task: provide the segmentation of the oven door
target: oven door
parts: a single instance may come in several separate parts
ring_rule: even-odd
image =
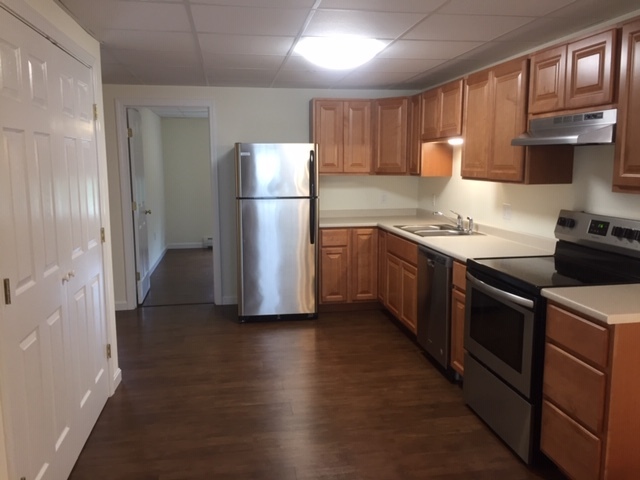
[[[467,272],[467,293],[465,317],[465,331],[464,344],[468,353],[526,398],[531,399],[534,336],[535,298],[532,296],[528,298],[489,284],[489,279],[480,280]]]

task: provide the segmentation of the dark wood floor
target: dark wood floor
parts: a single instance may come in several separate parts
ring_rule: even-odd
[[[237,324],[235,307],[218,307],[207,304],[145,308],[116,315],[122,383],[106,406],[71,475],[71,480],[175,480],[179,479],[330,480],[459,480],[514,480],[559,478],[558,473],[530,471],[464,404],[460,387],[447,381],[385,313],[378,311],[322,314],[318,320]]]
[[[212,249],[198,248],[196,249],[171,249],[167,251],[153,273],[151,279],[151,288],[143,303],[143,307],[154,306],[177,305],[187,304],[214,303],[213,290],[213,266]]]

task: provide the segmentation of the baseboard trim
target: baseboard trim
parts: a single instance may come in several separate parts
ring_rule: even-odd
[[[187,242],[183,243],[180,243],[168,244],[166,248],[169,249],[193,249],[197,248],[202,249],[203,247],[202,242]]]

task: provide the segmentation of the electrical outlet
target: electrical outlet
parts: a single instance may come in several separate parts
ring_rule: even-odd
[[[512,212],[511,209],[511,205],[506,203],[504,204],[503,205],[503,219],[507,221],[510,221]]]

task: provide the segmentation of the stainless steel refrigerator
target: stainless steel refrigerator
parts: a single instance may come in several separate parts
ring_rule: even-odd
[[[318,207],[316,149],[315,144],[259,144],[237,143],[235,149],[237,216],[238,286],[238,316],[241,321],[257,319],[285,318],[290,317],[313,318],[317,317]]]

